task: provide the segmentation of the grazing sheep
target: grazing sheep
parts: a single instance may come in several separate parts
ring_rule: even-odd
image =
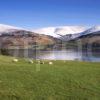
[[[14,58],[16,59],[13,59],[13,62],[18,62],[18,59]]]
[[[30,58],[29,63],[33,64],[33,59],[32,61]]]
[[[39,64],[44,64],[44,62],[39,60],[38,63]]]
[[[52,65],[53,63],[54,62],[49,62],[49,65]]]

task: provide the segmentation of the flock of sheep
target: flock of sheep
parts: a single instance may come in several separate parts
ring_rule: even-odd
[[[45,62],[43,61],[37,60],[37,63],[40,64],[45,64]],[[28,62],[32,64],[34,63],[33,60],[29,59]],[[15,58],[14,57],[13,62],[18,62],[19,60]],[[54,63],[50,61],[49,60],[48,64],[51,65]]]

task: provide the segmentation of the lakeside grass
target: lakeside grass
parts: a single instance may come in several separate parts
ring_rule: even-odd
[[[52,61],[53,63],[53,65],[49,65],[48,62],[50,61],[45,61],[44,60],[45,64],[37,64],[35,60],[33,64],[32,64],[27,61],[28,60],[23,59],[19,59],[19,62],[12,62],[13,58],[14,57],[1,56],[0,54],[0,100],[100,100],[100,63],[87,62],[69,61],[63,62],[65,61]]]

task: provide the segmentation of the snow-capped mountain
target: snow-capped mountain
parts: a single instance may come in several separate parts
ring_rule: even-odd
[[[66,26],[52,27],[43,28],[39,29],[35,29],[31,31],[32,30],[27,30],[23,28],[16,27],[8,25],[0,24],[0,36],[2,34],[6,34],[4,33],[9,34],[13,34],[15,32],[16,33],[23,34],[27,34],[27,31],[29,33],[30,32],[34,34],[37,33],[37,34],[41,34],[45,35],[52,36],[55,38],[59,38],[66,41],[76,38],[81,36],[90,34],[94,34],[98,32],[99,35],[100,33],[100,26],[95,26],[91,28],[89,28],[81,26]],[[16,32],[17,31],[19,32]]]
[[[11,48],[11,49],[18,46],[20,48],[26,49],[25,48],[26,46],[26,48],[30,47],[28,48],[34,48],[32,49],[37,48],[33,46],[35,45],[52,45],[56,43],[58,43],[56,42],[60,39],[56,39],[53,37],[45,35],[41,35],[37,33],[35,33],[31,31],[21,28],[19,28],[7,25],[0,24],[0,41],[1,45],[0,43],[0,48],[5,48],[3,49],[7,48],[5,49]]]
[[[95,26],[91,28],[90,28],[85,31],[81,33],[81,35],[94,34],[98,32],[99,32],[100,32],[100,26]],[[100,33],[99,33],[99,34],[100,34]]]
[[[63,26],[59,27],[51,27],[43,28],[34,30],[32,31],[38,33],[48,35],[59,38],[60,37],[65,35],[72,34],[80,33],[86,30],[86,28],[81,26]]]
[[[0,34],[4,33],[8,33],[18,30],[25,30],[22,28],[20,28],[8,25],[0,24]]]

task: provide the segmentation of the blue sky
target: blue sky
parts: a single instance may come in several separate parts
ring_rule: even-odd
[[[33,28],[39,28],[53,26],[58,26],[73,25],[77,25],[90,26],[99,25],[100,23],[100,0],[0,0],[0,23],[3,24],[13,25],[19,27],[23,27],[32,29]]]

